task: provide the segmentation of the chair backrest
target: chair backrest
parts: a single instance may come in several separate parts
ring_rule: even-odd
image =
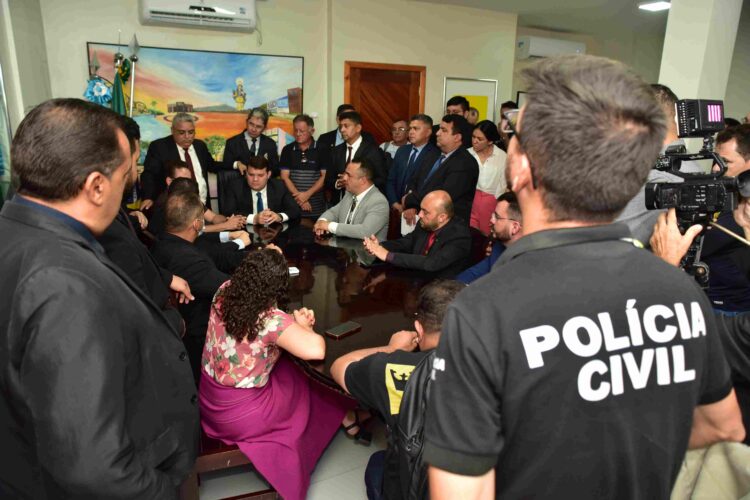
[[[217,184],[218,206],[219,213],[226,216],[233,215],[230,213],[226,213],[223,200],[227,199],[234,183],[243,182],[243,177],[237,170],[220,170],[217,174]]]

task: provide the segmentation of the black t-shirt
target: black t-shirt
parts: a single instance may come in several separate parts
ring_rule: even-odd
[[[425,460],[438,468],[462,475],[480,475],[496,467],[496,496],[504,498],[668,498],[688,444],[694,406],[718,401],[730,394],[731,382],[710,305],[705,295],[686,274],[622,239],[630,235],[624,224],[544,231],[525,236],[505,252],[491,272],[460,293],[446,313],[436,358],[426,424]]]
[[[706,233],[703,243],[701,258],[710,268],[708,295],[715,308],[726,311],[741,312],[750,311],[750,278],[747,273],[750,268],[750,248],[717,229],[712,229]],[[736,233],[742,235],[743,231],[734,220],[732,212],[727,212],[720,215],[718,223]]]
[[[430,352],[408,352],[399,350],[392,353],[376,353],[348,366],[345,375],[345,383],[349,393],[365,406],[377,410],[383,417],[388,425],[392,427],[399,412],[404,389],[411,373],[419,363]]]

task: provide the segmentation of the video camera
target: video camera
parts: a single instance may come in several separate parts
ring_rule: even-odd
[[[704,288],[708,287],[709,267],[699,259],[706,228],[710,222],[715,222],[722,210],[737,208],[738,196],[750,197],[750,175],[742,174],[738,177],[724,177],[727,168],[722,158],[714,152],[714,134],[724,129],[723,101],[717,100],[686,99],[676,102],[676,113],[679,137],[703,137],[703,146],[698,153],[688,153],[682,145],[669,147],[657,160],[653,168],[681,177],[683,182],[650,182],[645,185],[646,209],[664,209],[675,208],[678,224],[683,234],[691,225],[700,224],[705,228],[691,245],[680,266]],[[711,171],[692,173],[681,171],[682,162],[695,162],[702,160],[712,160]]]

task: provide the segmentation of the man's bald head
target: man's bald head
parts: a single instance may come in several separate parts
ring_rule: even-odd
[[[450,221],[454,215],[454,208],[452,200],[449,194],[446,191],[440,190],[429,192],[423,199],[420,205],[420,224],[422,228],[428,231],[434,231],[442,227]]]

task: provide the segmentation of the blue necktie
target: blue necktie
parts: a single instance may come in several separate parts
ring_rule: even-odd
[[[441,155],[439,159],[435,162],[430,171],[425,179],[423,184],[426,183],[436,170],[439,168],[446,157],[446,155]]]
[[[407,168],[407,172],[411,172],[413,166],[417,156],[418,152],[417,148],[413,147],[411,155],[408,161]]]
[[[259,213],[263,211],[264,210],[264,206],[261,193],[259,191],[257,194],[257,209],[256,213]]]
[[[416,158],[418,154],[418,150],[414,147],[413,148],[410,157],[407,163],[407,167],[402,176],[399,180],[398,192],[400,197],[402,196],[406,186],[412,177],[413,173],[413,169]]]

